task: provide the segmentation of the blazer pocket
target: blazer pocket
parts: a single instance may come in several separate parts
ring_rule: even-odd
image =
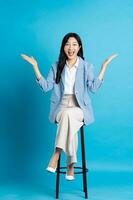
[[[52,104],[53,103],[56,103],[58,101],[55,99],[51,99]]]
[[[89,99],[84,99],[84,104],[86,105],[90,105],[91,104],[91,100]]]

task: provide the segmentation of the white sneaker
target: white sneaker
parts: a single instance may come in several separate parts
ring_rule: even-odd
[[[48,167],[45,169],[50,172],[55,173],[56,172],[56,168]]]
[[[67,175],[66,173],[65,178],[66,180],[70,180],[70,181],[75,179],[74,176],[70,175]]]

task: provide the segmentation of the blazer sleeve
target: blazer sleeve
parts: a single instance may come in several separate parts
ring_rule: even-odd
[[[88,70],[87,75],[87,86],[90,92],[91,91],[93,93],[94,93],[99,89],[103,82],[103,78],[101,81],[98,77],[95,77],[94,72],[94,66],[92,64],[88,64],[88,68],[87,66]]]
[[[36,81],[39,86],[42,90],[43,92],[47,92],[53,89],[53,88],[55,81],[55,76],[53,67],[51,66],[50,70],[48,74],[47,79],[45,79],[41,74],[41,78],[38,80],[36,77]]]

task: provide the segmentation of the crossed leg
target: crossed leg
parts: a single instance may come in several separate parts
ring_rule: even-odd
[[[52,156],[48,165],[49,167],[56,168],[57,167],[57,163],[59,158],[59,156],[62,150],[61,148],[56,147]]]

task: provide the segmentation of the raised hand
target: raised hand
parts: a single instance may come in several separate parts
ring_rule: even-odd
[[[118,54],[113,54],[107,58],[103,63],[100,70],[98,77],[101,81],[103,77],[107,66],[114,58],[118,56]]]
[[[22,58],[28,62],[32,65],[36,76],[38,80],[41,78],[41,74],[39,69],[38,66],[37,61],[32,57],[34,56],[30,57],[24,54],[20,54]]]
[[[33,56],[30,57],[24,54],[20,54],[22,58],[34,66],[37,66],[37,62],[33,57]]]
[[[103,63],[104,66],[108,65],[114,58],[118,56],[118,54],[113,54],[107,58]]]

